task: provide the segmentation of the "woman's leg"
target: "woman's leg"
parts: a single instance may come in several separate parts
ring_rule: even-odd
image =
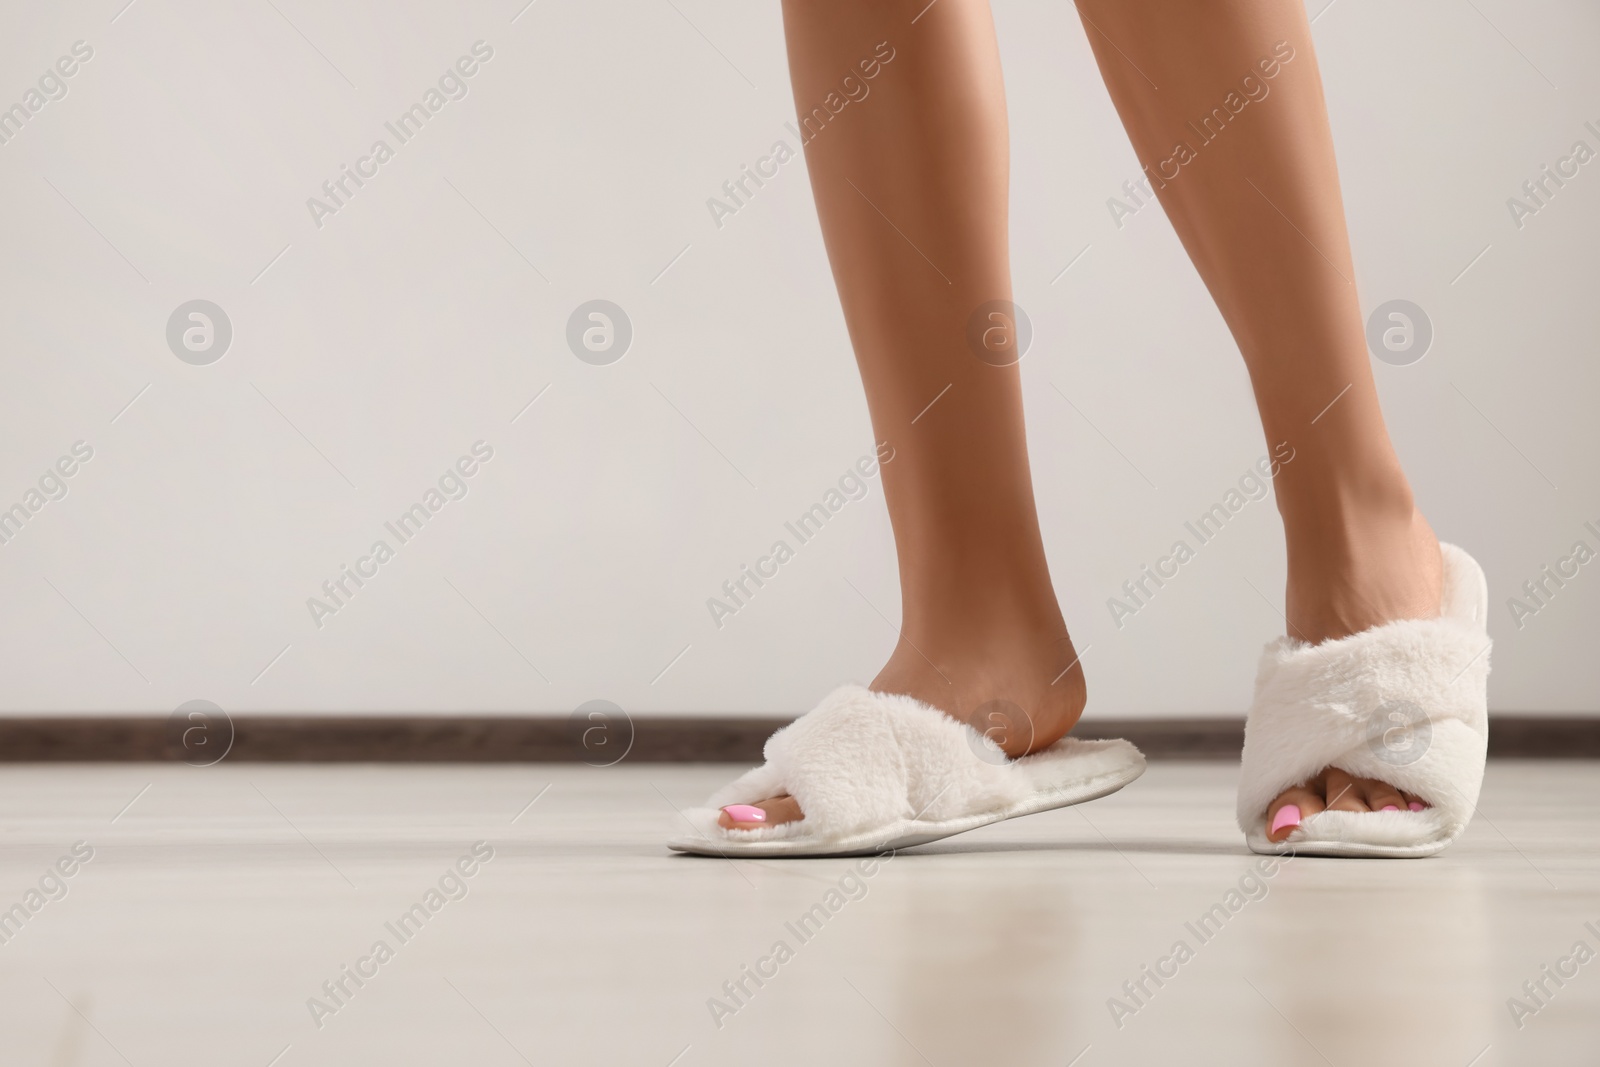
[[[1227,321],[1247,363],[1268,444],[1288,441],[1295,454],[1274,481],[1288,546],[1287,621],[1289,635],[1311,642],[1342,637],[1388,621],[1437,615],[1442,577],[1437,540],[1420,514],[1385,429],[1367,352],[1330,131],[1310,30],[1301,4],[1276,0],[1221,0],[1169,5],[1130,4],[1117,0],[1078,0],[1078,9],[1115,104],[1161,203]],[[1362,812],[1413,801],[1387,785],[1331,770],[1274,801],[1267,818],[1291,802],[1306,816],[1329,807]],[[1271,836],[1281,840],[1293,829],[1286,825]]]
[[[943,0],[914,21],[927,2],[867,3],[857,0],[785,0],[783,12],[797,111],[811,120],[806,156],[825,241],[867,395],[875,436],[895,451],[881,473],[898,551],[903,635],[872,689],[912,695],[964,721],[976,719],[1012,755],[1047,746],[1073,727],[1085,703],[1084,679],[1050,584],[1031,488],[1018,369],[980,358],[967,342],[968,321],[981,304],[1011,299],[1007,236],[1008,134],[998,53],[987,0]],[[800,817],[792,798],[760,803],[769,824]],[[723,813],[723,825],[748,825]]]

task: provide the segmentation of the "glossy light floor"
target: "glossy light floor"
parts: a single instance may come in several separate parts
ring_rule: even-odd
[[[0,1063],[238,1067],[389,1064],[896,1065],[1040,1064],[1423,1065],[1595,1064],[1600,1056],[1600,926],[1600,764],[1492,763],[1478,820],[1446,855],[1425,861],[1292,860],[1258,880],[1231,819],[1233,766],[1161,763],[1119,796],[991,827],[858,868],[849,860],[736,862],[670,856],[660,844],[681,806],[699,802],[732,771],[709,767],[32,766],[0,769],[0,910],[20,902],[28,918],[0,922]],[[1577,972],[1557,986],[1543,967]],[[1544,982],[1536,1001],[1522,983]]]

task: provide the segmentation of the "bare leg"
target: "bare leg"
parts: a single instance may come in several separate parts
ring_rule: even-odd
[[[1078,0],[1078,7],[1112,98],[1166,212],[1221,310],[1245,358],[1269,445],[1287,441],[1295,453],[1274,482],[1288,546],[1287,633],[1311,643],[1346,636],[1392,620],[1437,615],[1442,578],[1437,540],[1419,512],[1384,425],[1366,346],[1321,80],[1303,7],[1274,0],[1204,0],[1182,5],[1141,5],[1112,0]],[[1306,816],[1328,807],[1362,812],[1415,801],[1382,782],[1355,779],[1331,769],[1273,801],[1267,818],[1291,802]],[[1187,163],[1174,156],[1180,143],[1191,150]],[[1271,837],[1285,838],[1294,827],[1285,825]]]
[[[925,2],[863,4],[858,0],[786,0],[784,18],[796,107],[803,119],[835,95],[868,93],[816,128],[806,151],[819,216],[878,438],[895,450],[881,471],[897,546],[903,605],[902,639],[871,688],[912,695],[966,722],[982,707],[986,728],[996,707],[1020,708],[1027,721],[1009,721],[996,739],[1013,756],[1050,745],[1075,725],[1086,700],[1085,682],[1049,581],[1027,459],[1018,368],[985,362],[967,345],[967,322],[981,303],[1011,299],[1007,237],[1008,135],[998,53],[987,0],[944,0],[912,24]],[[768,824],[800,817],[792,798],[759,803]],[[863,77],[862,60],[877,60],[875,77]],[[724,826],[754,824],[723,815]],[[853,73],[855,89],[840,86]]]

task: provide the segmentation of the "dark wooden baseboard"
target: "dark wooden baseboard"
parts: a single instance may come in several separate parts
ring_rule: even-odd
[[[78,762],[181,761],[204,765],[222,758],[232,762],[583,762],[598,766],[621,762],[759,762],[764,739],[789,720],[775,717],[657,716],[601,720],[548,716],[469,716],[218,716],[200,725],[153,717],[0,717],[0,762]],[[1080,724],[1073,735],[1084,738],[1125,737],[1152,759],[1237,759],[1243,743],[1242,718],[1097,720]],[[1600,716],[1505,715],[1492,719],[1489,754],[1498,758],[1600,758]]]

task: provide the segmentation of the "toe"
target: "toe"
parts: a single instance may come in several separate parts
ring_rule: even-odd
[[[791,796],[783,795],[751,804],[728,805],[719,812],[718,825],[725,829],[755,829],[767,826],[778,825],[804,818],[797,801]]]
[[[1369,811],[1397,811],[1404,810],[1407,802],[1399,790],[1385,782],[1371,779],[1360,779],[1356,785],[1363,796]]]
[[[1430,806],[1421,798],[1379,780],[1356,778],[1338,768],[1330,767],[1303,785],[1292,788],[1279,795],[1267,809],[1268,840],[1275,843],[1284,841],[1305,820],[1323,810],[1358,812],[1425,810]]]
[[[1357,780],[1344,771],[1329,767],[1323,776],[1327,810],[1334,811],[1366,812],[1370,810],[1365,801],[1365,795],[1358,785]]]
[[[1303,820],[1323,810],[1323,800],[1317,781],[1292,788],[1279,795],[1267,809],[1268,840],[1274,843],[1282,842],[1298,827]]]

